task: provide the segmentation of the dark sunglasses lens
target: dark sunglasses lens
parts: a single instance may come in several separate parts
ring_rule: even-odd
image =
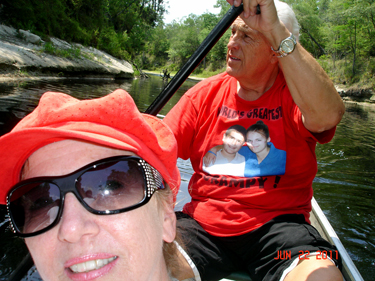
[[[122,209],[136,205],[145,199],[145,182],[143,170],[136,160],[122,160],[114,162],[100,164],[87,171],[79,177],[76,183],[76,187],[82,198],[88,206],[98,211],[113,211]]]
[[[60,193],[59,189],[55,184],[47,182],[34,182],[21,186],[13,191],[9,198],[10,202],[9,206],[11,215],[15,228],[20,232],[24,234],[34,233],[43,229],[51,225],[57,217],[60,205]]]

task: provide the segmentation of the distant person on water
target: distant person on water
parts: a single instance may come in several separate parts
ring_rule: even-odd
[[[226,0],[231,4],[239,5],[243,2],[245,12],[232,24],[231,35],[227,48],[227,65],[226,72],[204,80],[188,91],[168,114],[164,120],[171,128],[178,142],[178,157],[191,160],[194,172],[189,184],[189,190],[192,200],[184,206],[182,213],[177,213],[177,226],[185,238],[187,251],[197,270],[193,270],[185,263],[186,269],[180,279],[193,276],[202,280],[218,280],[235,271],[244,270],[248,272],[252,281],[261,280],[271,281],[282,280],[343,280],[339,268],[341,263],[340,258],[320,259],[319,252],[336,252],[334,246],[324,240],[310,224],[309,217],[313,192],[312,183],[317,171],[315,149],[316,143],[327,143],[333,138],[336,127],[345,111],[344,105],[331,80],[313,57],[298,43],[299,29],[295,14],[287,4],[276,0]],[[240,177],[207,174],[204,170],[204,156],[214,147],[220,144],[222,131],[234,125],[240,125],[247,128],[261,120],[269,129],[271,141],[267,141],[267,137],[261,136],[264,152],[253,158],[255,166],[267,163],[267,173]],[[251,142],[262,133],[247,134],[248,154],[257,153]],[[285,160],[285,171],[274,170],[272,165],[278,165]],[[284,153],[267,161],[274,148]],[[286,259],[278,259],[280,251],[288,254]],[[256,14],[258,4],[260,8],[260,14]]]
[[[1,187],[0,192],[0,204],[7,204],[12,230],[18,235],[23,237],[42,279],[47,281],[74,280],[174,280],[169,272],[177,270],[176,257],[178,244],[174,243],[176,235],[176,217],[174,211],[175,198],[180,182],[180,175],[176,165],[177,153],[176,140],[168,127],[156,117],[140,113],[129,94],[122,90],[118,90],[102,98],[81,101],[62,93],[47,92],[43,95],[36,109],[17,124],[13,131],[0,137],[0,160],[3,164],[0,170]]]

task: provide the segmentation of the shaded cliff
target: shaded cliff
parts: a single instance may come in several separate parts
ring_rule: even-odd
[[[75,77],[99,77],[122,78],[133,78],[134,74],[133,68],[131,64],[127,62],[113,57],[106,53],[91,47],[86,47],[82,45],[73,43],[71,44],[56,38],[50,38],[50,42],[45,42],[38,36],[27,31],[15,29],[4,25],[0,25],[0,77],[52,76]]]

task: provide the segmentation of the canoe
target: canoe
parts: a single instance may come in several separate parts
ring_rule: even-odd
[[[364,280],[348,254],[348,253],[331,225],[316,201],[314,197],[312,200],[312,211],[310,215],[311,224],[318,230],[322,237],[328,241],[336,246],[342,258],[343,264],[342,272],[344,277],[344,281],[362,281]],[[226,278],[220,281],[252,281],[245,272],[236,272]]]
[[[362,277],[336,233],[316,201],[314,197],[312,200],[312,210],[310,214],[310,219],[312,224],[326,240],[335,245],[341,256],[343,261],[343,267],[342,271],[345,281],[364,281]],[[190,196],[188,192],[188,182],[191,176],[189,169],[191,169],[189,161],[181,161],[179,164],[182,180],[180,189],[177,198],[177,203],[175,209],[176,211],[180,211],[185,203],[190,202]],[[30,269],[26,278],[23,278],[22,270],[15,270],[9,280],[15,281],[22,280],[41,280],[30,259],[25,258],[21,263],[25,263],[22,268]],[[219,281],[252,281],[246,273],[247,272],[236,272]],[[184,170],[184,165],[188,169]]]
[[[323,212],[315,199],[316,198],[312,198],[312,210],[310,216],[311,223],[319,232],[321,236],[332,244],[335,245],[342,258],[343,266],[342,271],[345,281],[362,281],[364,280],[349,255],[336,233]],[[182,209],[183,204],[191,200],[187,190],[189,174],[182,172],[182,180],[180,189],[179,193],[177,197],[177,204],[176,209],[178,210]],[[229,276],[224,279],[219,280],[221,281],[251,281],[248,275],[244,272],[235,272]],[[181,164],[179,162],[179,167]]]

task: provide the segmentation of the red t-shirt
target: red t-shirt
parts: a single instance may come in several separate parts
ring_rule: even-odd
[[[317,171],[317,164],[315,152],[316,142],[324,143],[331,140],[335,132],[335,128],[320,134],[313,134],[306,129],[302,123],[301,112],[294,102],[288,89],[281,70],[272,88],[255,101],[245,101],[237,95],[237,80],[225,73],[206,79],[190,89],[167,115],[164,120],[171,128],[175,135],[178,143],[178,156],[183,159],[190,159],[194,172],[189,184],[189,190],[192,200],[184,206],[183,211],[198,221],[205,230],[214,236],[234,236],[244,234],[257,228],[278,215],[287,214],[303,214],[308,222],[311,209],[312,189],[312,183]],[[285,175],[270,176],[240,177],[225,175],[211,175],[203,171],[202,167],[204,155],[214,146],[223,144],[223,136],[227,129],[233,125],[240,125],[247,129],[259,120],[263,121],[269,128],[270,141],[277,150],[286,153],[286,165],[284,159]],[[277,158],[269,157],[268,166],[272,163],[279,164]],[[248,155],[245,161],[250,161],[253,154],[246,146]]]

